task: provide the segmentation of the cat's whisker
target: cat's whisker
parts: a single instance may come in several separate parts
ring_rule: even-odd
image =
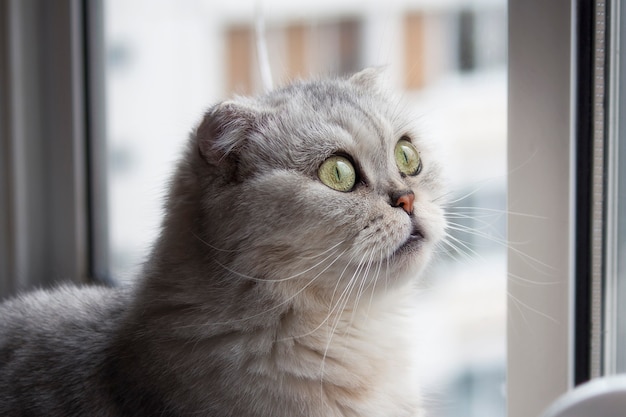
[[[487,213],[482,215],[478,215],[475,213],[453,212],[444,212],[444,218],[448,220],[466,219],[472,221],[476,221],[486,226],[493,227],[494,229],[496,222],[501,222],[504,214],[500,213]]]
[[[377,267],[375,275],[372,280],[372,289],[370,293],[370,298],[367,312],[368,316],[373,302],[373,297],[376,291],[376,287],[380,274],[382,266],[382,261],[378,261],[380,262],[377,262]],[[382,252],[381,250],[381,254],[382,256]]]
[[[498,244],[502,246],[507,247],[513,244],[526,244],[526,242],[512,242],[492,234],[484,231],[480,229],[468,227],[464,225],[450,222],[446,225],[446,229],[459,232],[464,234],[476,236],[490,241]]]
[[[365,286],[363,285],[366,281],[366,279],[369,275],[371,268],[372,264],[374,261],[373,257],[375,250],[371,248],[366,266],[364,272],[363,277],[365,278],[362,283],[363,284],[359,286],[359,290],[357,293],[356,301],[358,304],[358,301],[362,295],[365,289]]]
[[[220,326],[250,320],[259,317],[284,306],[301,294],[307,289],[335,263],[337,262],[348,249],[346,249],[341,253],[321,271],[312,278],[296,292],[289,297],[277,304],[256,314],[236,319],[230,320],[226,322],[209,322],[201,324],[196,324],[184,327],[218,326]]]
[[[347,302],[350,298],[351,293],[356,282],[361,274],[364,270],[365,260],[368,255],[366,252],[361,258],[358,263],[352,276],[348,282],[348,284],[340,296],[337,305],[342,300],[343,306],[337,311],[344,311],[346,306]],[[341,318],[339,314],[338,320]]]
[[[464,258],[464,260],[468,262],[472,262],[474,259],[470,254],[466,253],[463,249],[451,242],[449,240],[447,237],[443,237],[445,238],[441,241],[441,244],[446,245],[455,253],[459,255]],[[445,252],[449,253],[449,249],[447,252],[444,248],[444,254]]]
[[[498,213],[494,214],[493,213],[481,215],[471,214],[466,214],[459,212],[446,212],[443,216],[447,219],[460,219],[479,220],[483,220],[480,222],[487,224],[493,224],[481,219],[494,219],[493,221],[501,220],[502,214]]]
[[[371,267],[373,260],[374,249],[371,249],[368,260],[360,281],[358,289],[356,294],[353,308],[349,324],[350,325],[346,327],[346,331],[354,321],[355,314],[357,313],[359,304],[368,282],[368,278]]]
[[[527,244],[525,243],[520,243],[510,242],[505,246],[509,252],[520,257],[518,258],[536,272],[546,276],[551,276],[552,272],[556,271],[556,268],[532,256],[521,250],[516,248],[514,245],[519,244]],[[546,270],[539,269],[541,267],[545,268]]]
[[[543,312],[535,308],[530,306],[529,304],[525,303],[518,298],[514,296],[508,291],[507,290],[507,295],[514,303],[516,305],[523,307],[528,310],[536,314],[545,318],[558,325],[560,324],[558,320]]]
[[[549,217],[526,213],[516,212],[504,209],[488,208],[484,207],[470,206],[465,207],[463,206],[453,206],[446,209],[449,210],[468,210],[469,213],[472,213],[476,211],[480,211],[492,213],[497,214],[511,215],[520,217],[524,217],[542,220],[547,220]]]
[[[524,245],[529,242],[513,242],[493,235],[475,227],[470,227],[450,221],[448,221],[447,228],[453,230],[481,237],[498,244],[517,253],[528,261],[529,260],[549,269],[554,269],[554,268],[516,249],[513,245]],[[455,209],[466,209],[474,211],[485,211],[497,215],[510,214],[541,219],[544,217],[521,213],[516,213],[505,210],[492,209],[488,208],[466,207],[455,207]],[[456,216],[473,220],[477,220],[476,216],[471,214],[467,215],[461,213],[449,212],[445,214],[446,218],[450,219]],[[494,226],[484,221],[478,220],[478,222],[483,224],[486,229],[490,229]],[[534,267],[538,272],[543,272]]]
[[[469,227],[465,225],[458,223],[449,221],[446,225],[446,229],[457,231],[464,233],[486,238],[492,240],[502,242],[506,241],[502,238],[484,230],[493,230],[493,225],[485,223],[482,228]]]
[[[508,275],[511,279],[509,282],[519,284],[517,285],[529,284],[529,286],[548,286],[562,284],[558,281],[539,281],[521,277],[521,276],[509,272]]]
[[[328,322],[332,316],[333,312],[340,310],[339,306],[341,301],[348,290],[347,286],[339,296],[337,303],[333,304],[334,297],[339,286],[343,281],[343,277],[345,273],[355,258],[354,254],[351,259],[347,263],[336,282],[333,293],[330,299],[329,307],[329,311],[324,320],[316,327],[306,333],[298,335],[291,335],[288,337],[279,339],[276,341],[282,341],[299,338],[305,337],[310,335],[322,328],[324,324]]]
[[[507,294],[511,299],[511,303],[507,303],[508,309],[510,309],[512,305],[516,308],[520,315],[523,321],[526,325],[528,329],[533,329],[528,320],[526,317],[526,315],[521,307],[518,303],[516,298],[512,296],[508,291]]]
[[[552,276],[554,272],[558,269],[536,258],[529,255],[523,251],[516,248],[511,245],[507,249],[513,254],[519,256],[519,259],[536,272],[541,274],[545,276]],[[540,269],[539,267],[542,267],[548,270],[548,271]]]
[[[478,258],[483,259],[482,255],[477,252],[473,249],[466,243],[460,239],[448,233],[446,233],[444,240],[450,243],[454,242],[465,250],[459,252],[464,254],[469,258],[467,259],[471,260],[473,255]]]
[[[236,271],[229,267],[214,259],[213,261],[221,267],[231,273],[235,275],[236,277],[257,282],[276,282],[274,283],[289,281],[295,279],[304,275],[321,265],[326,261],[331,258],[336,254],[338,250],[336,250],[326,257],[317,263],[310,267],[306,269],[288,277],[275,279],[266,279],[254,277]]]
[[[390,259],[393,255],[393,253],[389,247],[385,258],[386,265],[385,274],[385,286],[384,288],[386,294],[388,291],[389,272],[390,270]]]
[[[449,254],[450,252],[451,251],[446,249],[446,248],[439,244],[437,244],[434,248],[433,250],[433,254],[438,256],[440,255]]]
[[[195,232],[191,232],[193,236],[205,245],[210,248],[219,252],[228,253],[240,253],[245,252],[253,248],[253,245],[249,245],[235,249],[225,249],[217,247],[209,243],[197,234]],[[315,255],[305,256],[298,256],[298,259],[305,260],[312,260],[324,255],[329,252],[333,250],[347,241],[344,240],[337,243]],[[246,279],[254,279],[256,278],[250,277],[246,277]],[[240,277],[245,274],[237,273]],[[228,272],[236,272],[232,270]],[[263,281],[265,280],[257,279]]]
[[[444,207],[447,207],[449,197],[454,195],[454,193],[452,192],[445,192],[431,199],[432,204],[433,203],[441,203],[443,199]]]
[[[365,258],[365,253],[359,262],[353,275],[350,279],[344,291],[338,300],[337,305],[339,307],[337,311],[345,311],[346,307],[357,281],[357,278],[359,274]],[[332,340],[340,321],[343,315],[337,314],[333,324],[328,335],[328,340],[326,344],[322,358],[320,372],[320,390],[323,395],[323,390],[325,366],[326,361]],[[340,300],[345,293],[344,301]]]
[[[336,294],[337,290],[342,282],[343,278],[344,275],[347,270],[352,264],[352,263],[356,257],[356,254],[351,257],[351,258],[346,264],[339,277],[336,281],[333,292],[331,296],[329,306],[333,306],[333,301]],[[329,315],[333,312],[333,308],[329,308]],[[364,255],[363,256],[359,262],[359,266],[362,261],[365,255]],[[341,299],[343,292],[340,294],[339,299]]]
[[[475,219],[478,223],[482,224],[478,227],[470,227],[452,220],[453,219],[448,219],[445,229],[457,231],[463,233],[483,237],[487,239],[492,241],[496,239],[504,241],[505,240],[495,229],[495,225],[487,222]]]
[[[540,273],[549,275],[549,273],[541,270],[538,266],[554,271],[555,268],[546,263],[541,261],[538,259],[531,256],[519,249],[515,248],[515,245],[524,245],[529,242],[516,242],[508,241],[466,226],[453,223],[448,223],[447,228],[450,229],[484,238],[493,242],[507,249],[517,255],[519,255],[522,260],[535,271]],[[450,233],[446,235],[450,238]]]
[[[298,256],[297,259],[304,260],[310,260],[315,259],[331,251],[346,242],[346,240],[343,240],[334,245],[320,253],[316,255],[307,256],[301,255]]]
[[[198,240],[206,246],[216,251],[226,253],[239,253],[243,252],[251,247],[251,245],[246,247],[242,247],[237,249],[225,249],[217,247],[211,244],[206,241],[196,233],[192,231],[191,230],[191,234]]]
[[[479,192],[482,190],[483,186],[481,186],[461,196],[451,200],[446,200],[445,205],[447,207],[451,206],[470,197]]]
[[[527,242],[512,242],[481,230],[452,222],[447,222],[446,229],[462,233],[479,237],[487,240],[497,244],[505,248],[508,248],[512,245],[516,244],[520,245],[527,244]]]

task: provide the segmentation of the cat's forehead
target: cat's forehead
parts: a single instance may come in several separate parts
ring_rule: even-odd
[[[417,139],[411,132],[410,123],[401,101],[386,92],[357,85],[345,80],[335,80],[295,84],[261,97],[249,106],[262,114],[247,145],[250,151],[240,157],[240,163],[245,159],[249,170],[258,172],[276,169],[286,169],[299,171],[308,175],[315,175],[321,164],[331,155],[342,155],[350,157],[364,173],[381,175],[385,172],[395,172],[394,149],[399,139],[406,136]]]
[[[372,151],[388,147],[388,142],[394,138],[402,128],[401,118],[393,112],[393,100],[382,95],[365,89],[360,89],[345,83],[312,83],[286,90],[279,100],[276,115],[281,125],[293,128],[302,139],[318,143],[308,143],[307,145],[335,146],[346,151],[351,149],[358,150],[368,149]]]

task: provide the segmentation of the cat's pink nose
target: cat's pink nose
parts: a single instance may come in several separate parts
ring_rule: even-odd
[[[413,212],[413,207],[415,196],[413,192],[409,192],[399,196],[395,203],[396,208],[397,207],[402,207],[404,211],[410,214]]]

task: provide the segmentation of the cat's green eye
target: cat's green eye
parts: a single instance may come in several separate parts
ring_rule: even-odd
[[[422,165],[420,155],[418,151],[411,142],[405,139],[400,139],[396,145],[394,152],[396,163],[401,173],[407,175],[412,176],[417,175],[421,171]]]
[[[318,175],[321,181],[327,186],[338,191],[347,192],[352,190],[356,181],[356,171],[350,160],[342,156],[335,155],[330,157],[323,162],[318,171]]]

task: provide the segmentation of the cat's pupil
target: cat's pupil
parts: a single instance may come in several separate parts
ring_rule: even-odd
[[[401,173],[404,175],[408,175],[413,176],[418,174],[421,169],[421,163],[419,153],[415,147],[406,139],[400,139],[397,144],[395,150],[395,160]]]
[[[346,192],[351,190],[354,185],[356,177],[356,173],[350,161],[344,157],[335,155],[328,158],[320,167],[318,171],[318,176],[324,184],[336,190]]]

